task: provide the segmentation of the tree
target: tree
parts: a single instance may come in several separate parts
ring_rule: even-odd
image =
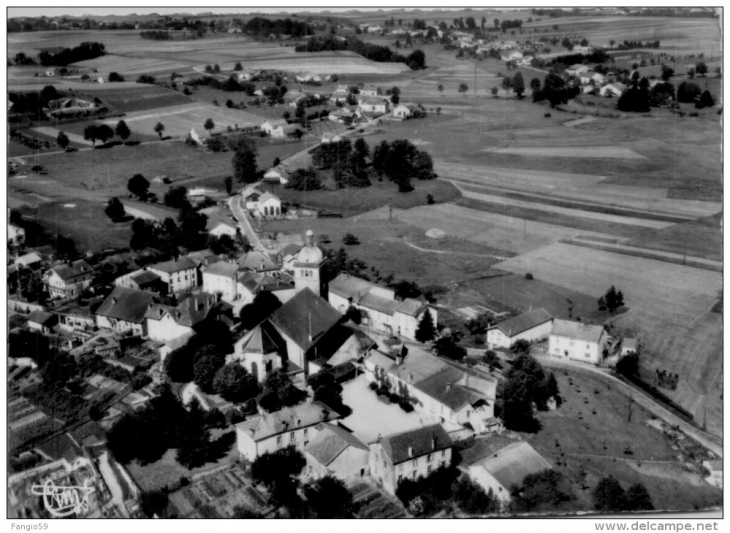
[[[215,129],[215,125],[214,121],[210,118],[207,118],[203,125],[204,129],[208,132],[209,136],[213,129]]]
[[[251,476],[255,482],[264,484],[269,491],[275,504],[289,506],[298,500],[296,492],[299,483],[296,478],[306,466],[305,457],[293,446],[288,446],[274,452],[262,454],[251,464]]]
[[[622,111],[629,112],[642,112],[642,113],[650,111],[650,94],[648,88],[648,80],[646,86],[642,87],[635,85],[623,91],[617,103],[617,108]]]
[[[613,285],[605,295],[599,298],[598,303],[599,310],[608,310],[609,312],[613,312],[620,308],[620,307],[624,305],[624,301],[622,292],[617,290]]]
[[[355,235],[354,235],[350,233],[346,233],[342,240],[343,244],[348,245],[355,245],[360,244],[360,242]]]
[[[343,481],[330,475],[327,475],[303,487],[304,496],[310,509],[314,514],[315,518],[320,519],[341,519],[352,518],[356,508],[353,500],[353,496],[347,488]]]
[[[233,70],[235,71],[239,71],[243,70],[242,64],[240,62],[236,62]]]
[[[436,335],[436,329],[433,320],[433,318],[428,308],[424,313],[419,323],[415,336],[417,341],[423,343],[433,340]]]
[[[466,93],[468,90],[468,85],[465,83],[460,83],[458,88],[458,92],[461,93]]]
[[[40,375],[42,380],[45,385],[51,388],[64,387],[67,383],[78,375],[78,368],[74,357],[63,352],[57,352],[54,357],[48,359],[43,366],[40,367]]]
[[[115,129],[116,135],[120,137],[124,143],[130,137],[131,133],[129,128],[124,120],[120,120],[117,125]]]
[[[497,97],[498,95],[498,91],[499,91],[498,87],[494,86],[490,90],[493,97]]]
[[[95,142],[99,139],[97,132],[99,128],[94,124],[88,124],[84,129],[83,135],[85,140],[92,142],[92,146],[96,147],[95,146]]]
[[[109,76],[108,77],[109,82],[124,82],[125,80],[123,76],[116,72],[110,72]]]
[[[452,335],[438,338],[433,344],[433,349],[438,356],[458,361],[464,358],[467,354],[466,349],[459,345]]]
[[[307,392],[299,389],[293,385],[289,376],[283,368],[279,368],[270,372],[267,376],[264,383],[263,391],[259,397],[258,403],[261,408],[268,412],[275,412],[287,407],[299,404],[307,398]]]
[[[114,136],[114,131],[109,125],[103,124],[96,128],[96,137],[103,143],[105,143]]]
[[[417,70],[426,68],[425,61],[425,55],[423,51],[419,50],[415,50],[406,57],[406,65],[413,70]]]
[[[231,236],[226,234],[217,236],[215,235],[209,235],[206,245],[214,254],[218,255],[231,253],[236,250],[236,246],[235,242]]]
[[[251,303],[246,305],[241,309],[239,314],[241,321],[241,327],[246,330],[252,329],[257,325],[268,317],[281,306],[281,302],[274,294],[269,291],[259,291]]]
[[[626,495],[618,480],[612,476],[608,476],[601,479],[598,484],[594,489],[592,494],[595,509],[604,512],[612,512],[625,510],[626,506]]]
[[[570,483],[561,472],[554,470],[546,470],[528,475],[523,479],[522,485],[522,489],[517,502],[517,508],[524,512],[554,509],[562,503],[571,499]]]
[[[636,353],[626,355],[620,358],[616,365],[616,372],[622,375],[629,377],[638,376],[639,374],[639,357]]]
[[[700,88],[697,84],[685,81],[680,83],[677,89],[677,101],[685,103],[693,103],[696,98],[700,97],[702,92]]]
[[[180,229],[180,233],[185,236],[185,247],[189,250],[197,250],[203,248],[207,240],[207,216],[198,212],[188,204],[184,204],[180,210],[178,217]]]
[[[525,90],[525,85],[523,77],[521,73],[517,72],[514,76],[512,81],[513,89],[514,93],[516,94],[518,98],[522,98],[523,94]]]
[[[639,511],[654,510],[654,506],[651,498],[645,486],[641,483],[637,483],[631,486],[630,486],[626,494],[626,505],[625,509],[629,511]]]
[[[149,519],[159,515],[164,511],[168,504],[169,500],[167,493],[161,490],[157,490],[158,491],[143,492],[140,497],[139,503],[142,511]]]
[[[247,144],[241,144],[235,152],[231,160],[233,177],[240,183],[252,183],[258,180],[257,154],[254,147]]]
[[[162,135],[165,129],[165,127],[163,123],[159,122],[154,126],[154,130],[158,135],[160,139],[162,139]]]
[[[701,94],[700,99],[700,104],[704,107],[713,107],[715,103],[713,98],[711,94],[708,90],[706,90]]]
[[[56,141],[59,147],[64,150],[69,146],[70,142],[70,141],[67,135],[62,131],[60,131],[57,137]]]
[[[214,345],[206,345],[198,351],[193,366],[193,377],[196,384],[200,387],[203,392],[210,393],[214,393],[213,382],[217,372],[225,364],[225,358]]]
[[[557,385],[545,373],[541,365],[530,355],[523,353],[516,358],[506,375],[506,379],[502,394],[502,417],[507,428],[519,431],[526,431],[531,432],[537,430],[538,424],[533,415],[533,403],[538,410],[543,411],[547,409],[547,402],[550,397],[558,394]]]
[[[690,79],[693,79],[695,75],[695,70],[694,68],[690,68],[689,70],[688,68],[687,74]]]
[[[256,511],[250,509],[242,505],[238,505],[233,508],[233,512],[231,518],[236,519],[263,519],[264,515]]]
[[[173,186],[167,190],[164,196],[163,201],[166,206],[178,209],[182,208],[184,206],[189,205],[187,188],[183,186]]]
[[[233,362],[223,366],[217,371],[213,380],[212,387],[215,393],[220,395],[227,400],[236,403],[241,403],[255,397],[259,391],[259,386],[256,377],[248,373],[244,367],[237,362]]]
[[[539,78],[536,77],[532,79],[530,83],[530,87],[533,92],[535,91],[539,91],[541,87],[541,83]]]
[[[666,65],[662,65],[661,68],[661,79],[666,82],[667,81],[672,77],[674,76],[675,72],[672,68]]]
[[[481,486],[475,483],[467,476],[461,476],[454,484],[452,488],[453,494],[453,498],[461,511],[471,515],[481,515],[496,511],[498,507],[496,499],[485,491]]]
[[[314,168],[310,167],[306,169],[298,168],[289,176],[289,181],[284,187],[300,191],[310,191],[323,189],[324,186],[317,172]]]
[[[398,105],[400,101],[400,97],[399,94],[395,93],[394,92],[391,96],[390,100],[391,102],[394,106]]]
[[[148,180],[141,174],[138,173],[129,179],[127,188],[133,195],[142,200],[146,199],[148,195],[148,191],[150,184]]]
[[[108,202],[105,210],[105,214],[113,221],[119,220],[125,216],[126,212],[124,206],[120,200],[116,197],[112,197]]]
[[[437,88],[439,92],[439,93],[443,93],[444,90],[444,86],[441,84],[439,84]]]
[[[226,192],[229,196],[231,195],[233,188],[233,180],[231,176],[227,176],[224,180],[224,184]]]

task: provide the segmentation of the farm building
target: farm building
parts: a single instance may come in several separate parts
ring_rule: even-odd
[[[166,287],[160,276],[152,272],[141,269],[128,274],[121,276],[114,281],[114,285],[137,290],[144,290],[156,293],[162,293],[166,291]]]
[[[395,495],[398,485],[405,479],[416,479],[430,475],[433,471],[451,464],[453,443],[450,437],[441,425],[435,424],[387,436],[369,444],[370,450],[370,473],[384,489],[391,494]]]
[[[341,136],[332,132],[326,132],[322,135],[321,139],[321,143],[323,144],[340,142],[343,138]]]
[[[406,119],[411,116],[411,109],[407,105],[403,104],[399,104],[394,107],[392,112],[393,116],[397,118]]]
[[[570,76],[579,76],[582,74],[590,71],[590,68],[585,65],[575,64],[565,69],[565,73]]]
[[[57,317],[53,313],[37,310],[30,313],[27,317],[27,327],[45,334],[50,334],[53,327],[57,322]]]
[[[301,92],[295,91],[289,91],[283,96],[284,102],[290,107],[296,108],[301,102],[303,104],[307,99],[307,95]]]
[[[304,131],[302,127],[298,124],[288,124],[279,126],[271,131],[271,137],[278,138],[283,138],[299,136],[303,135]]]
[[[323,81],[322,80],[321,76],[310,72],[311,73],[307,73],[296,75],[296,81],[302,83],[319,82]]]
[[[75,299],[79,297],[83,291],[91,285],[93,269],[83,260],[79,260],[74,262],[55,266],[45,273],[44,278],[44,282],[52,299]]]
[[[271,169],[264,174],[262,181],[264,183],[276,183],[284,185],[288,182],[288,171],[280,165]]]
[[[272,119],[261,124],[260,128],[261,132],[266,134],[271,135],[274,130],[282,126],[288,125],[288,121],[284,119]]]
[[[486,335],[487,346],[494,347],[509,348],[518,340],[525,340],[531,342],[547,338],[551,333],[553,317],[545,309],[542,308],[530,311],[506,320],[488,328]]]
[[[384,114],[389,112],[390,108],[389,102],[384,99],[376,97],[361,97],[358,104],[360,111],[369,113],[378,114]]]
[[[197,326],[207,320],[216,318],[223,310],[222,304],[218,302],[215,295],[203,292],[195,295],[189,295],[176,306],[157,304],[151,305],[146,311],[147,327],[147,333],[150,339],[156,342],[166,343],[183,336],[192,334]]]
[[[608,339],[608,335],[602,325],[588,325],[578,322],[559,319],[555,319],[549,339],[549,355],[558,358],[565,358],[588,363],[599,364],[603,359]]]
[[[600,88],[600,95],[604,97],[620,97],[623,92],[626,88],[626,86],[619,82],[615,82],[607,84]]]
[[[332,475],[342,480],[365,476],[369,470],[369,448],[351,433],[341,427],[324,422],[319,432],[304,449],[307,467],[304,474],[311,479],[318,479],[328,475]]]
[[[512,51],[507,54],[501,56],[502,60],[507,62],[514,61],[518,61],[523,59],[523,55],[521,52],[517,51]]]
[[[15,261],[16,267],[20,268],[24,268],[35,269],[40,268],[42,262],[42,258],[38,253],[34,252],[30,252],[19,257]]]
[[[317,428],[321,423],[336,420],[339,416],[324,405],[318,402],[311,402],[289,407],[277,412],[261,414],[236,425],[237,448],[241,458],[249,461],[253,461],[262,454],[273,452],[287,446],[293,446],[300,451],[304,450],[318,432]]]
[[[343,107],[329,113],[328,117],[330,121],[338,122],[342,123],[346,119],[351,118],[357,114],[346,107]]]
[[[639,348],[639,343],[637,338],[626,337],[621,340],[621,351],[620,355],[623,356],[637,353]]]
[[[250,187],[243,191],[243,195],[247,209],[256,216],[281,216],[281,201],[275,194],[268,192],[262,192],[255,187]],[[268,176],[274,169],[263,176],[268,179],[275,179],[275,175]]]
[[[341,274],[329,283],[328,297],[330,304],[344,314],[351,305],[364,313],[363,323],[372,329],[393,335],[397,335],[409,340],[415,340],[415,333],[421,320],[428,309],[435,326],[437,322],[437,311],[418,300],[407,298],[403,301],[395,299],[395,293],[392,289],[380,287],[366,280],[345,274]]]
[[[526,476],[547,470],[552,469],[550,463],[546,460],[533,448],[527,442],[519,441],[510,444],[488,455],[484,458],[464,468],[471,479],[487,492],[492,492],[504,505],[510,501],[512,492],[515,488],[521,487]]]

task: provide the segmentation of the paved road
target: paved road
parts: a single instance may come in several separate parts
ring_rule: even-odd
[[[229,198],[228,203],[230,209],[237,221],[242,234],[246,236],[253,249],[259,251],[266,252],[266,250],[252,226],[244,209],[241,204],[242,198],[240,195],[236,195]]]
[[[557,361],[549,357],[537,355],[536,358],[542,365],[592,375],[604,382],[614,386],[627,396],[631,396],[636,403],[643,407],[662,420],[671,425],[678,426],[681,431],[721,458],[723,454],[722,439],[706,432],[678,417],[662,406],[644,392],[625,383],[612,374],[608,369],[564,361]]]

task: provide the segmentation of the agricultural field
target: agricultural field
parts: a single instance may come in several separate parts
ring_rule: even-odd
[[[72,64],[71,67],[93,68],[98,75],[106,77],[112,72],[116,72],[125,77],[132,78],[142,74],[157,75],[175,72],[179,74],[194,73],[188,64],[153,58],[144,59],[140,58],[133,58],[110,54],[106,54],[105,56]]]
[[[634,404],[632,408],[631,422],[627,422],[629,401],[622,393],[589,375],[560,371],[555,371],[561,396],[564,401],[560,409],[538,414],[543,429],[536,434],[525,436],[527,441],[559,471],[575,481],[573,486],[577,500],[573,503],[578,508],[592,508],[591,490],[603,476],[613,475],[626,487],[638,482],[644,484],[651,496],[656,510],[691,510],[721,504],[720,490],[709,485],[703,480],[697,466],[687,461],[679,461],[676,443],[667,434],[657,428],[658,421],[642,408]],[[586,473],[582,483],[578,482],[581,471]]]
[[[260,125],[263,121],[259,116],[240,110],[232,109],[201,103],[191,103],[166,107],[159,110],[147,109],[149,110],[131,112],[125,115],[124,120],[132,131],[136,133],[144,133],[153,132],[156,124],[161,121],[165,126],[164,135],[176,138],[186,137],[192,128],[201,136],[207,134],[203,127],[208,117],[216,123],[212,133],[227,131],[228,127],[233,128],[237,126],[242,128]],[[102,121],[111,126],[116,125],[118,119]]]
[[[722,286],[722,273],[557,243],[497,264],[494,268],[503,269],[522,275],[531,272],[537,278],[564,287],[568,287],[598,299],[612,284],[623,292],[628,310],[610,321],[618,328],[638,333],[642,343],[642,367],[653,373],[656,368],[666,369],[681,376],[677,392],[668,394],[680,398],[680,403],[701,420],[707,405],[707,427],[719,428],[719,420],[711,420],[712,409],[717,407],[716,387],[720,385],[718,367],[721,355],[721,317],[710,311],[717,300]]]

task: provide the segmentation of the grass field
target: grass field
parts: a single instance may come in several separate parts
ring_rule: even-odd
[[[195,72],[187,64],[179,62],[169,61],[153,58],[146,59],[125,57],[111,54],[106,55],[95,59],[75,63],[71,66],[78,67],[94,68],[99,75],[106,77],[112,72],[117,72],[132,82],[138,76],[142,74],[158,75],[164,72],[169,73],[174,71],[180,74]]]
[[[637,482],[644,483],[657,510],[692,510],[720,504],[721,491],[701,481],[696,465],[677,462],[677,451],[672,448],[674,442],[663,433],[647,424],[652,419],[648,413],[634,404],[631,422],[627,422],[628,398],[590,376],[559,371],[556,376],[564,403],[558,410],[542,413],[538,417],[544,427],[535,435],[526,438],[533,447],[573,481],[577,499],[574,505],[578,508],[593,508],[590,492],[600,479],[608,475],[616,477],[625,489]],[[584,491],[576,479],[581,468],[586,472]],[[625,453],[628,446],[631,450],[631,456]]]

